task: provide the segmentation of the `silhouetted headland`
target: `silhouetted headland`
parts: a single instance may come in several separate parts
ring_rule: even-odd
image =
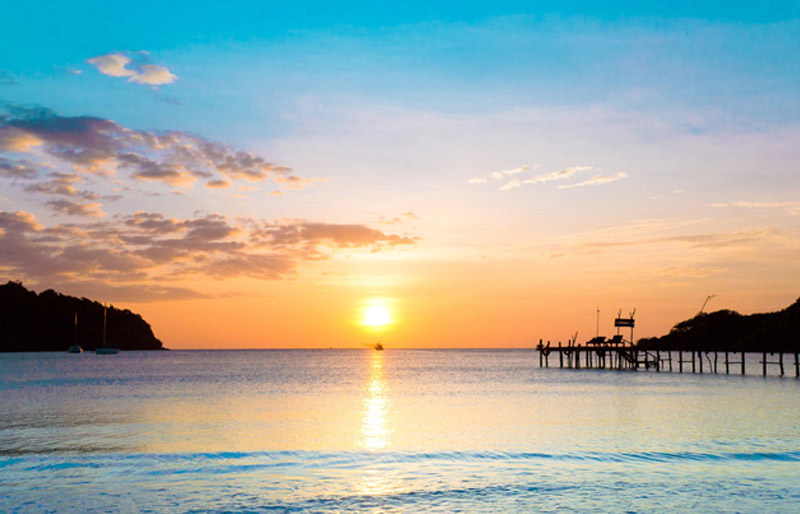
[[[6,352],[65,351],[74,344],[80,345],[84,350],[92,351],[102,344],[103,316],[103,305],[96,301],[64,295],[49,289],[39,294],[28,290],[20,283],[10,281],[0,287],[0,351]],[[161,341],[155,337],[149,324],[138,314],[108,306],[107,340],[110,345],[123,350],[165,350]],[[75,321],[76,313],[78,322],[76,327]]]
[[[675,351],[693,351],[779,352],[792,353],[800,352],[800,298],[794,304],[778,312],[743,315],[731,310],[724,310],[708,313],[701,313],[692,318],[676,324],[667,335],[657,337],[640,339],[637,343],[637,347],[644,350]]]

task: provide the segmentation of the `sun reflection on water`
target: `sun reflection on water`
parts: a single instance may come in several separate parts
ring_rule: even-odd
[[[384,375],[384,352],[371,352],[370,363],[370,372],[368,388],[368,393],[364,400],[364,406],[362,426],[362,445],[369,450],[380,450],[390,445],[389,436],[391,431],[388,421],[389,410],[391,402],[388,396],[388,385]]]

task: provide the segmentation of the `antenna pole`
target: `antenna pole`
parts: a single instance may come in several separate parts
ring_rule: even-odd
[[[599,314],[600,316],[599,304],[596,309],[597,316],[597,320],[596,325],[597,323],[596,332],[596,337],[600,338],[599,337]]]

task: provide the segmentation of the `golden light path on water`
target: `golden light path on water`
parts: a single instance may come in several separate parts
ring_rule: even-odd
[[[390,438],[392,431],[389,420],[391,401],[389,397],[389,387],[384,372],[384,365],[385,353],[381,351],[372,351],[369,358],[369,374],[367,392],[364,402],[361,432],[362,437],[360,442],[361,446],[371,451],[379,451],[391,445]],[[396,492],[401,485],[391,478],[379,466],[366,469],[364,477],[355,488],[362,494],[379,495]]]
[[[368,393],[364,401],[364,406],[362,426],[362,446],[369,450],[379,450],[385,448],[390,444],[389,437],[391,432],[388,421],[389,410],[391,401],[388,397],[388,385],[384,375],[384,351],[375,351],[370,353],[370,371],[368,389]]]

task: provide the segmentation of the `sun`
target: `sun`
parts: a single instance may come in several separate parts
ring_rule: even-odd
[[[367,327],[374,328],[382,328],[392,323],[393,319],[389,308],[384,301],[377,299],[370,300],[363,308],[362,315],[361,324]]]

